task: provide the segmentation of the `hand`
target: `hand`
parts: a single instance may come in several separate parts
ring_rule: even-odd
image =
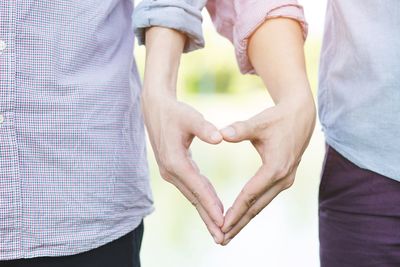
[[[146,95],[142,96],[143,112],[149,136],[161,175],[164,179],[177,187],[180,191],[196,208],[216,243],[220,244],[223,240],[223,234],[220,228],[223,223],[223,206],[213,187],[207,178],[199,173],[199,169],[191,157],[189,148],[195,136],[203,141],[210,144],[217,144],[222,141],[222,137],[216,127],[209,122],[205,120],[201,114],[189,106],[176,100],[174,96],[168,95],[164,95],[159,93],[152,96]]]
[[[247,121],[237,122],[220,131],[225,141],[232,142],[240,142],[248,139],[254,145],[262,160],[262,165],[253,177],[249,180],[240,193],[232,206],[227,212],[222,230],[225,234],[222,245],[228,244],[249,222],[253,218],[277,196],[282,191],[290,187],[293,183],[295,178],[295,174],[302,155],[310,140],[315,124],[315,111],[314,104],[312,97],[302,102],[298,98],[295,102],[289,103],[282,103],[278,104],[274,107],[267,109]]]

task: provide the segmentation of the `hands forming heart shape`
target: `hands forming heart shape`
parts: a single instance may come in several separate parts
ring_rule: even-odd
[[[273,107],[266,109],[248,120],[236,122],[220,131],[212,124],[204,119],[202,115],[191,107],[173,98],[152,96],[150,105],[146,105],[146,98],[141,99],[144,103],[143,114],[150,139],[162,177],[177,187],[180,191],[195,207],[217,244],[226,245],[265,207],[282,191],[290,187],[293,183],[298,165],[311,137],[315,123],[315,115],[314,104],[302,101],[294,103],[280,103]],[[262,165],[255,174],[245,185],[232,205],[224,216],[224,208],[213,186],[206,177],[201,174],[196,164],[192,159],[189,148],[195,136],[208,144],[218,144],[223,141],[234,142],[250,141],[259,154],[262,160]]]

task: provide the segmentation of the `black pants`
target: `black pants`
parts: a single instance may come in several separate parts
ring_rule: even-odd
[[[142,222],[137,228],[124,236],[116,240],[95,249],[75,255],[55,257],[42,257],[27,259],[22,259],[7,261],[0,261],[0,267],[78,267],[140,267],[140,259],[139,255],[143,234],[144,227]]]

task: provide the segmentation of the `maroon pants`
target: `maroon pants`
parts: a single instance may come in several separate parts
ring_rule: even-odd
[[[367,170],[361,169],[346,159],[333,149],[328,146],[325,164],[321,180],[319,195],[319,223],[320,255],[321,267],[395,267],[400,266],[400,182],[388,178]]]

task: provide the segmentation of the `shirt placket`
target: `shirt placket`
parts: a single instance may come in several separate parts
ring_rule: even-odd
[[[22,217],[19,167],[18,152],[14,117],[15,109],[15,99],[16,51],[15,41],[16,39],[16,0],[2,0],[0,3],[0,234],[0,255],[11,257],[23,257],[23,253],[21,245],[21,223]]]

